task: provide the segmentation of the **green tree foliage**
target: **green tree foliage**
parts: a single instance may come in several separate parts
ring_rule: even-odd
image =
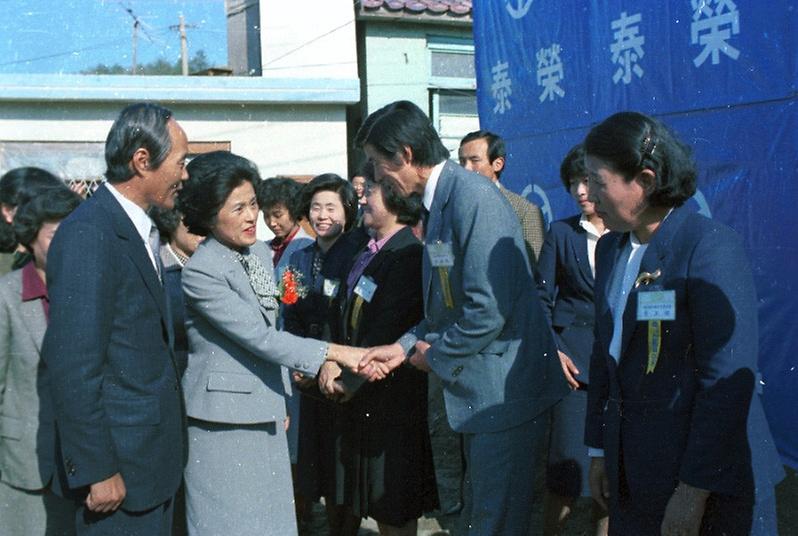
[[[137,75],[182,75],[182,69],[181,62],[179,58],[173,64],[162,58],[157,59],[157,60],[137,66]],[[91,68],[81,71],[81,74],[120,75],[127,75],[131,74],[131,70],[120,65],[116,64],[110,66],[103,64],[98,64]],[[189,58],[189,73],[194,73],[211,67],[204,50],[198,50],[193,57]]]

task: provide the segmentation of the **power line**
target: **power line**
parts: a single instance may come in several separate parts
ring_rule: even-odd
[[[354,20],[351,20],[322,34],[317,36],[276,58],[274,58],[267,63],[263,64],[262,68],[263,68],[284,58],[302,49],[324,37],[325,37],[349,25],[354,23]]]
[[[97,44],[91,46],[64,52],[47,55],[24,59],[1,63],[0,62],[0,67],[5,66],[32,62],[59,57],[72,55],[81,52],[99,49],[110,45],[119,43],[127,40],[127,37]]]

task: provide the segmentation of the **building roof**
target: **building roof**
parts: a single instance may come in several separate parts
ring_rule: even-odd
[[[316,79],[216,76],[136,76],[114,75],[42,74],[25,74],[21,75],[3,75],[0,79],[0,104],[8,101],[115,102],[131,102],[147,100],[175,103],[273,104],[277,103],[340,104],[354,104],[360,100],[360,87],[358,78]]]
[[[360,0],[358,4],[358,18],[378,18],[401,19],[417,22],[461,23],[472,24],[472,0]]]

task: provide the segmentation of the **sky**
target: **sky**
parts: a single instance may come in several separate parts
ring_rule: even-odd
[[[169,28],[178,24],[180,12],[184,15],[187,26],[197,26],[186,30],[190,58],[199,50],[203,50],[211,66],[227,66],[226,19],[223,0],[0,0],[0,74],[49,73],[77,73],[102,63],[108,65],[119,64],[129,69],[131,65],[133,18],[128,10],[140,20],[141,28],[138,34],[137,63],[141,65],[162,58],[170,63],[180,59],[180,42],[178,30]]]

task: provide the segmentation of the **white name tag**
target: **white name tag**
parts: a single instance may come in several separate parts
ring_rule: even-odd
[[[340,284],[338,280],[334,279],[326,279],[325,277],[323,284],[323,292],[324,296],[329,297],[333,297],[337,294]]]
[[[431,265],[434,267],[450,267],[454,266],[454,257],[451,243],[445,243],[438,241],[438,242],[426,244],[427,251],[430,259]]]
[[[362,275],[359,279],[354,290],[355,294],[363,298],[366,302],[370,302],[374,295],[377,289],[377,285],[370,277]]]
[[[638,293],[637,321],[658,320],[675,320],[676,316],[675,309],[675,290],[669,290],[667,291],[650,291]]]

